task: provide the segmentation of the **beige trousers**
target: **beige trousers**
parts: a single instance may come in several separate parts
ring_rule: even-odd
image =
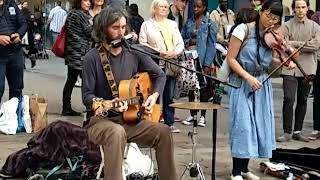
[[[174,161],[173,142],[172,135],[169,127],[163,124],[157,124],[146,121],[142,121],[136,124],[124,124],[120,118],[109,119],[100,117],[92,117],[87,130],[90,141],[96,144],[103,146],[105,159],[104,174],[104,180],[122,180],[122,165],[124,156],[124,152],[127,141],[136,143],[142,145],[150,146],[156,150],[156,158],[160,180],[177,180],[177,175]]]

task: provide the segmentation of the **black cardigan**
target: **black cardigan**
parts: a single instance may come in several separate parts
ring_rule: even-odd
[[[66,55],[65,62],[66,60],[66,65],[70,66],[75,69],[80,70],[82,70],[82,57],[91,49],[92,45],[92,40],[91,36],[92,28],[92,23],[90,23],[91,16],[87,13],[84,12],[80,10],[73,10],[68,14],[66,22],[66,34],[67,32],[65,51]]]

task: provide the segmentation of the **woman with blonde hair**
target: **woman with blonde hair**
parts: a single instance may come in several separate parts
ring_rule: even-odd
[[[143,23],[140,30],[139,39],[139,44],[145,45],[154,49],[160,52],[160,56],[164,58],[172,59],[176,58],[183,53],[184,47],[184,43],[176,22],[168,19],[167,17],[169,13],[169,3],[165,0],[153,0],[151,7],[151,18]],[[164,62],[165,61],[160,61],[159,66],[165,71],[167,75],[167,79],[163,95],[163,115],[164,121],[170,128],[172,132],[177,133],[181,131],[175,128],[174,123],[174,108],[168,106],[173,102],[175,83],[174,71],[169,64]]]

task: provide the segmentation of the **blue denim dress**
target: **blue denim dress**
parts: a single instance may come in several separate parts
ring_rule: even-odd
[[[248,82],[242,79],[232,72],[229,77],[229,81],[234,84],[237,84],[241,87],[237,89],[231,87],[229,91],[230,100],[229,104],[230,108],[229,115],[229,129],[230,135],[229,137],[232,157],[241,158],[268,158],[272,157],[272,150],[274,150],[276,146],[275,139],[275,127],[273,105],[273,94],[271,80],[264,83],[262,88],[252,94],[252,89]],[[257,60],[257,42],[255,32],[255,27],[251,27],[249,30],[248,39],[246,43],[240,51],[237,58],[242,67],[248,72],[256,77],[260,82],[267,77],[267,71],[271,64],[272,58],[271,50],[261,45],[259,49],[260,57],[260,66]]]

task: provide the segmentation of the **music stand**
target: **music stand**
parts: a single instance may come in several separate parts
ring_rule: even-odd
[[[212,134],[213,140],[212,164],[212,179],[215,179],[215,167],[216,147],[216,137],[217,113],[217,109],[221,108],[221,106],[217,104],[210,103],[196,102],[188,102],[184,103],[175,103],[170,105],[171,107],[180,109],[191,110],[196,110],[197,112],[200,110],[213,110],[213,130]],[[188,133],[188,136],[191,137],[192,141],[192,162],[189,163],[186,167],[180,179],[184,176],[185,172],[189,169],[190,173],[190,177],[194,178],[199,176],[201,180],[205,180],[205,177],[199,163],[196,162],[196,146],[197,128],[198,124],[197,119],[197,115],[194,115],[193,120],[193,131]]]

